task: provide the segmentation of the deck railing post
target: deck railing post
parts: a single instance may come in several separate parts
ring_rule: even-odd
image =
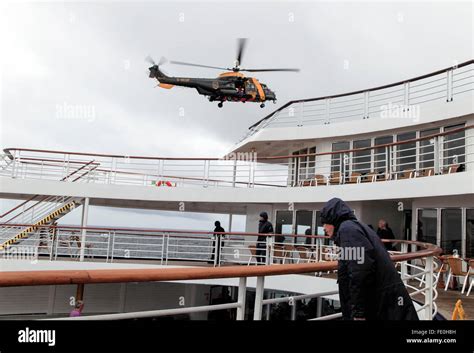
[[[440,174],[441,170],[440,165],[440,156],[439,141],[438,137],[434,137],[433,139],[434,159],[434,171],[435,175]]]
[[[428,256],[425,261],[425,272],[426,270],[425,279],[425,306],[426,304],[425,311],[425,320],[432,320],[433,312],[433,284],[434,286],[433,277],[433,256]]]
[[[88,214],[89,206],[89,199],[87,196],[84,201],[81,220],[81,228],[82,228],[81,233],[81,237],[80,258],[80,262],[84,261],[85,248],[86,244],[85,245],[86,240],[86,236],[87,230],[84,228],[87,227]]]
[[[274,243],[274,237],[272,236],[267,236],[266,239],[266,245],[267,251],[266,249],[265,263],[268,265],[274,264],[273,263]]]
[[[238,302],[239,306],[237,309],[237,313],[236,320],[244,320],[245,318],[245,312],[246,292],[246,286],[247,278],[245,277],[240,277],[239,281],[238,296]]]
[[[407,261],[405,260],[406,261],[402,261],[400,265],[401,265],[400,269],[401,273],[401,278],[404,284],[406,285],[407,281],[405,278],[407,275]],[[404,254],[408,252],[408,244],[406,243],[401,243],[401,252]]]
[[[236,185],[237,168],[237,159],[234,159],[233,164],[233,172],[232,187],[235,187]]]
[[[253,316],[254,321],[258,321],[261,320],[262,314],[263,305],[264,287],[264,281],[265,277],[263,276],[259,276],[261,277],[257,277],[256,292],[255,298],[254,313],[254,318]]]

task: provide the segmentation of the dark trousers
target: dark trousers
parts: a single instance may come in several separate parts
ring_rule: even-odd
[[[260,264],[266,264],[266,243],[264,242],[258,242],[256,248],[256,255],[257,263]]]

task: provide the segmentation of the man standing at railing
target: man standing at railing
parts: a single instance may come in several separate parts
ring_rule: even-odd
[[[213,237],[214,238],[213,243],[213,247],[212,251],[211,260],[214,264],[214,261],[218,266],[220,259],[220,250],[223,246],[222,236],[225,231],[223,227],[221,225],[220,221],[215,221],[215,227]],[[217,256],[216,258],[216,254],[217,252]]]
[[[265,264],[266,262],[266,243],[267,237],[260,235],[257,239],[256,254],[256,258],[258,263]],[[274,233],[272,223],[268,221],[268,216],[267,212],[261,212],[260,217],[258,229],[258,233],[263,234],[269,234]]]
[[[418,316],[410,296],[387,251],[375,232],[366,225],[358,221],[350,207],[345,202],[338,198],[330,199],[321,211],[321,218],[326,234],[332,237],[338,247],[338,280],[340,300],[343,318],[347,320],[418,320]]]

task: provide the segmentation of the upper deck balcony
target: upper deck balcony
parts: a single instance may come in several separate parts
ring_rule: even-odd
[[[322,97],[290,101],[250,127],[249,131],[235,147],[234,151],[248,151],[259,148],[258,142],[267,141],[314,139],[368,133],[432,122],[472,114],[474,97],[474,59],[458,65],[410,79],[364,90]]]
[[[474,193],[473,173],[474,151],[474,125],[463,125],[455,128],[445,128],[440,132],[393,142],[352,149],[340,148],[335,151],[316,153],[312,151],[297,154],[267,157],[261,157],[254,153],[229,155],[225,158],[172,158],[114,155],[8,148],[0,161],[0,196],[26,199],[34,195],[65,195],[76,197],[90,197],[96,200],[103,199],[102,204],[115,205],[110,203],[114,200],[124,207],[123,200],[172,202],[191,201],[198,203],[234,203],[246,204],[254,202],[284,203],[289,202],[324,202],[338,192],[344,192],[346,200],[362,200],[404,198],[470,194]]]

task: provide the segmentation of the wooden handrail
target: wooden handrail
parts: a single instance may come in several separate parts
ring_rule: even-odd
[[[292,155],[273,156],[263,157],[256,157],[257,161],[294,158],[313,156],[320,156],[361,151],[400,145],[426,140],[436,137],[444,136],[467,130],[474,128],[474,125],[466,125],[466,126],[459,128],[418,138],[374,146],[355,149],[337,151],[333,152],[315,153],[310,154]],[[121,158],[137,159],[160,160],[180,160],[187,161],[185,160],[196,161],[200,160],[205,161],[233,161],[233,159],[219,158],[216,157],[212,158],[199,158],[163,157],[130,156],[123,155],[103,154],[97,154],[81,152],[60,151],[35,149],[15,148],[5,148],[4,153],[11,154],[10,150],[30,152],[73,155],[92,156],[98,157]]]
[[[46,285],[85,284],[96,283],[114,283],[187,280],[229,278],[270,276],[307,273],[333,270],[337,269],[337,261],[328,261],[328,262],[282,265],[246,266],[230,266],[211,268],[170,268],[148,269],[90,270],[59,270],[37,271],[6,271],[0,273],[0,287]],[[435,256],[441,254],[441,249],[433,244],[400,240],[399,242],[404,242],[422,247],[424,250],[410,253],[390,256],[394,262],[411,260],[431,256]]]

